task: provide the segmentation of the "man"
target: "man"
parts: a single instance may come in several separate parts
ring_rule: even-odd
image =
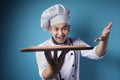
[[[39,72],[40,75],[43,80],[79,80],[79,72],[80,60],[80,56],[86,57],[92,59],[99,59],[103,57],[105,53],[108,41],[109,33],[110,33],[110,29],[112,25],[111,21],[106,28],[103,31],[100,37],[96,39],[96,41],[100,41],[98,45],[97,45],[91,50],[83,50],[75,51],[71,50],[71,51],[66,50],[55,52],[57,51],[52,51],[36,52],[36,56]],[[70,11],[67,8],[60,4],[55,4],[57,5],[52,6],[44,11],[41,17],[41,26],[44,30],[49,31],[52,36],[53,37],[39,45],[40,46],[53,46],[70,45],[83,45],[90,46],[87,44],[83,41],[79,39],[75,39],[67,37],[70,30],[70,25],[68,24],[69,16]]]

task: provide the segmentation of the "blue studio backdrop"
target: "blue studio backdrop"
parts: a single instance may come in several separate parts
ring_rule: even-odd
[[[94,46],[99,43],[98,42],[94,43],[93,40],[97,37],[101,35],[103,29],[107,26],[110,21],[112,21],[113,25],[112,27],[106,54],[104,58],[100,60],[93,60],[85,58],[81,58],[80,72],[80,76],[81,80],[120,80],[120,50],[119,46],[120,36],[119,37],[120,31],[120,0],[1,0],[0,5],[1,20],[0,27],[0,65],[0,80],[41,80],[39,76],[38,69],[34,52],[30,52],[23,53],[19,51],[21,50],[19,49],[37,45],[50,38],[52,36],[47,32],[43,31],[40,27],[40,17],[43,11],[47,8],[58,3],[60,3],[64,5],[70,9],[71,11],[70,16],[72,17],[70,18],[71,30],[69,36],[74,37],[79,37],[86,42],[92,46]]]

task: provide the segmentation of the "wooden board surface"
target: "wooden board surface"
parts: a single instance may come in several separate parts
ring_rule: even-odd
[[[71,45],[66,45],[64,46],[33,46],[26,48],[21,49],[20,51],[23,52],[31,52],[42,51],[51,50],[49,51],[62,50],[89,50],[94,48],[92,47],[87,47],[84,45],[75,45],[77,46],[73,45],[75,46]]]

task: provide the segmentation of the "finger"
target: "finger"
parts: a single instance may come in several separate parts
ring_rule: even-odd
[[[112,22],[111,22],[107,25],[106,29],[111,29],[112,25]]]
[[[61,69],[62,66],[64,62],[65,56],[63,58],[59,63],[59,68]]]
[[[48,63],[51,64],[52,64],[52,56],[50,51],[45,51],[45,53],[44,53]]]
[[[112,22],[111,21],[103,31],[102,35],[94,40],[94,42],[105,40],[106,37],[107,39],[110,33],[110,30],[112,26]]]
[[[59,68],[61,68],[64,62],[65,56],[67,52],[68,54],[69,50],[66,50],[62,51],[62,52],[59,58]]]
[[[58,64],[58,60],[57,51],[55,49],[54,54],[54,58],[53,59],[54,63]]]
[[[94,40],[94,42],[101,41],[105,40],[107,38],[103,36],[101,36],[97,38]]]
[[[70,52],[68,51],[70,50],[63,50],[59,58],[60,59],[66,55],[66,53]]]
[[[99,41],[103,41],[108,39],[109,38],[105,36],[101,36],[97,39],[99,39]]]
[[[100,41],[99,38],[97,38],[93,41],[95,42]]]
[[[110,30],[106,30],[102,35],[102,36],[107,37],[109,36],[110,32]]]
[[[58,61],[59,63],[61,59],[62,61],[65,57],[66,53],[70,52],[68,51],[70,50],[63,50],[59,58],[58,57]]]
[[[57,60],[58,59],[57,55],[57,51],[54,51],[54,59]]]

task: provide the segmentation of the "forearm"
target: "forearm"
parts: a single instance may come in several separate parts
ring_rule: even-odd
[[[109,36],[111,27],[112,27],[112,23],[111,21],[105,29],[104,27],[104,29],[101,36],[95,40],[99,40],[100,41],[96,49],[96,54],[100,57],[104,55],[106,50]]]
[[[102,41],[100,41],[96,49],[96,54],[100,57],[104,55],[107,47],[108,39],[108,37],[106,40]]]
[[[42,73],[42,75],[44,79],[48,79],[49,80],[53,78],[57,73],[54,72],[52,68],[48,65],[48,66]]]

